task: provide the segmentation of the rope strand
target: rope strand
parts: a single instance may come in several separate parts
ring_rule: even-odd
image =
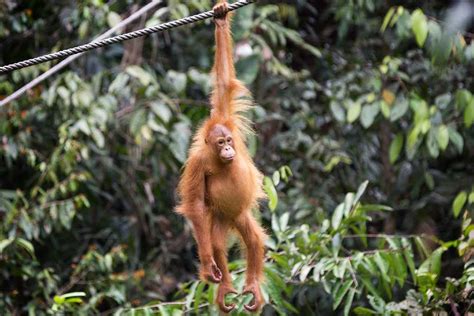
[[[16,70],[38,64],[57,59],[66,57],[91,50],[117,43],[148,35],[153,33],[160,32],[170,29],[204,20],[214,16],[213,11],[209,11],[158,25],[127,33],[102,40],[82,45],[49,54],[11,64],[0,67],[0,74],[4,74]],[[229,11],[234,11],[255,1],[253,0],[242,0],[229,5]]]

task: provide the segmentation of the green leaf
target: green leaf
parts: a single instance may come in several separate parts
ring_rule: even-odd
[[[449,131],[447,126],[443,124],[444,125],[439,126],[437,132],[437,139],[439,147],[442,151],[446,150],[447,147],[449,143]]]
[[[354,287],[350,289],[349,293],[346,297],[346,298],[344,306],[344,316],[346,316],[350,314],[350,309],[351,309],[354,297],[357,291],[358,290]]]
[[[279,225],[278,219],[276,214],[274,212],[272,215],[271,224],[272,230],[275,232],[279,232],[281,231]]]
[[[409,103],[407,99],[403,97],[399,97],[401,98],[397,98],[396,102],[391,111],[390,116],[390,121],[393,122],[399,119],[404,116],[407,111],[409,107]]]
[[[471,102],[472,96],[471,92],[465,89],[460,89],[456,91],[455,101],[456,99],[456,106],[458,110],[462,110],[466,108]]]
[[[362,316],[371,315],[377,315],[377,312],[374,311],[370,309],[364,307],[358,306],[352,311],[357,315],[364,315]]]
[[[468,203],[474,203],[474,191],[473,191],[469,194],[468,199]]]
[[[380,107],[381,111],[385,118],[389,118],[390,117],[390,113],[391,111],[390,107],[387,102],[383,101],[380,101]]]
[[[389,254],[391,257],[393,261],[392,267],[394,268],[396,277],[395,281],[397,281],[400,286],[403,287],[404,283],[406,280],[408,274],[407,272],[407,268],[402,256],[400,246],[399,248],[396,244],[392,248],[392,249],[400,251],[398,252]]]
[[[356,205],[359,201],[362,196],[365,192],[369,183],[369,181],[367,180],[360,185],[356,193],[353,201],[353,205]]]
[[[376,252],[374,256],[375,262],[381,273],[382,277],[388,281],[389,281],[389,278],[388,273],[389,267],[388,263],[385,259],[381,254],[380,252]]]
[[[393,211],[393,208],[384,205],[374,204],[366,204],[358,207],[359,210],[365,212],[377,211],[375,212],[383,211]]]
[[[411,108],[415,115],[415,123],[419,123],[419,122],[423,121],[429,117],[429,110],[426,101],[416,98],[411,98],[409,103]]]
[[[332,101],[330,105],[331,112],[332,112],[337,121],[342,122],[346,121],[345,120],[345,113],[344,109],[340,104],[335,101]]]
[[[168,132],[168,131],[158,119],[150,116],[148,119],[147,123],[147,127],[153,131],[166,135]]]
[[[67,293],[60,296],[64,298],[81,297],[85,297],[86,295],[86,293],[84,292],[71,292]]]
[[[449,134],[449,138],[456,148],[459,154],[463,152],[464,145],[464,142],[463,138],[460,133],[457,132],[454,128],[450,127],[448,128]]]
[[[440,37],[435,43],[433,46],[433,55],[432,62],[437,65],[442,65],[446,63],[447,62],[451,52],[452,48],[452,40],[451,36],[445,33],[443,33]]]
[[[272,176],[272,180],[275,186],[277,186],[280,182],[280,173],[279,171],[275,171]]]
[[[280,279],[278,275],[269,269],[266,269],[266,274],[267,280],[264,285],[265,289],[268,293],[274,303],[280,306],[283,306],[282,290],[285,286],[283,283],[283,288],[280,283]]]
[[[466,127],[466,128],[470,128],[474,122],[474,97],[471,97],[471,99],[469,103],[465,109],[464,114],[464,123]]]
[[[438,142],[437,142],[435,133],[433,129],[430,129],[426,141],[426,145],[428,149],[428,151],[431,157],[436,158],[439,156],[439,151]]]
[[[381,28],[381,32],[384,32],[386,29],[393,16],[395,12],[395,8],[397,7],[391,7],[388,11],[384,18]]]
[[[362,126],[367,129],[368,128],[372,125],[380,111],[380,103],[376,102],[370,105],[364,105],[362,108],[360,119]]]
[[[403,139],[403,134],[399,133],[392,141],[389,150],[389,159],[391,164],[394,164],[397,160],[400,154],[403,147],[403,143],[404,137]]]
[[[82,21],[78,29],[79,38],[82,39],[84,39],[87,34],[89,23],[88,21]]]
[[[432,175],[428,172],[424,172],[425,182],[430,190],[433,190],[435,185],[434,179]]]
[[[163,102],[159,101],[155,101],[150,103],[150,107],[152,110],[161,121],[165,124],[169,122],[172,116],[172,113],[168,105],[167,105]]]
[[[364,276],[361,276],[360,280],[363,284],[368,292],[377,297],[379,297],[380,296],[379,291],[375,289],[373,284],[371,283],[373,282],[370,277],[371,276],[362,275]]]
[[[171,314],[168,311],[169,306],[168,308],[168,306],[158,305],[158,309],[160,313],[158,314],[161,316],[167,316]]]
[[[201,300],[204,289],[206,285],[204,282],[199,282],[199,284],[196,290],[196,292],[194,298],[194,305],[193,303],[194,308],[194,312],[196,312],[199,310],[199,306],[203,303]]]
[[[300,282],[304,282],[306,279],[308,275],[313,268],[314,267],[310,265],[306,265],[301,268],[300,277],[299,275]]]
[[[286,182],[288,182],[289,178],[289,177],[293,176],[293,174],[290,167],[286,165],[284,166],[282,166],[279,170],[281,178]]]
[[[14,238],[10,237],[11,238],[5,239],[0,241],[0,254],[14,241]]]
[[[75,304],[79,304],[83,303],[83,300],[80,298],[74,297],[76,298],[72,298],[66,299],[66,303],[70,304],[75,303]]]
[[[341,303],[344,297],[347,293],[353,284],[353,280],[351,279],[347,281],[343,283],[343,284],[334,295],[333,309],[336,309]]]
[[[417,248],[419,254],[421,258],[426,258],[430,256],[431,252],[431,251],[427,246],[427,244],[423,238],[419,236],[415,236],[414,239],[415,244]]]
[[[90,107],[94,100],[94,95],[90,89],[83,88],[74,93],[73,96],[73,104],[78,105],[80,105],[84,107]]]
[[[463,191],[459,193],[454,200],[452,205],[453,213],[453,214],[456,219],[459,215],[466,202],[467,198],[467,193],[464,191]]]
[[[34,248],[33,244],[25,239],[21,238],[17,238],[19,239],[16,239],[16,243],[28,253],[31,257],[35,257]]]
[[[193,302],[194,296],[195,293],[198,286],[200,282],[199,281],[195,281],[190,288],[188,293],[186,297],[186,300],[185,305],[187,309],[190,309]]]
[[[98,129],[94,127],[92,127],[91,130],[91,134],[94,141],[97,145],[99,148],[103,148],[105,144],[105,140],[102,132]]]
[[[129,66],[126,68],[126,72],[131,76],[137,78],[143,86],[147,86],[151,83],[152,79],[152,76],[142,68],[138,66],[134,65],[133,66]]]
[[[341,223],[343,217],[344,211],[344,203],[340,203],[336,208],[333,213],[331,223],[334,230],[337,230],[339,227]]]
[[[110,27],[113,27],[120,23],[122,19],[121,20],[121,16],[117,13],[112,11],[108,13],[107,18],[107,22]]]
[[[418,9],[413,12],[411,17],[412,29],[416,39],[416,41],[419,47],[423,47],[424,44],[426,40],[428,33],[428,28],[427,19],[422,10]]]
[[[350,193],[352,192],[348,193],[347,193],[345,197],[344,204],[343,213],[345,217],[348,217],[353,207],[354,203],[354,193]]]
[[[170,146],[170,149],[173,154],[180,162],[184,162],[186,159],[186,153],[188,149],[188,145],[190,136],[191,136],[191,132],[188,124],[184,122],[180,122],[173,125],[173,130],[170,135],[170,137],[173,141]]]
[[[57,305],[61,305],[65,302],[65,298],[57,295],[55,295],[53,299],[54,301]]]
[[[350,123],[352,123],[357,120],[361,112],[361,106],[360,102],[351,102],[351,104],[348,110],[347,115],[347,121]]]
[[[436,97],[435,102],[436,106],[440,109],[442,110],[446,109],[449,105],[452,99],[451,93],[446,93]]]
[[[147,119],[146,112],[143,108],[141,108],[135,112],[132,117],[129,125],[130,131],[133,135],[137,135],[140,131],[142,126],[145,124]]]
[[[417,275],[423,273],[432,273],[438,276],[441,270],[441,257],[445,250],[444,248],[438,248],[423,262],[417,271]]]
[[[285,231],[288,228],[289,216],[290,215],[289,212],[285,212],[280,218],[279,222],[279,226],[281,230],[281,231]]]
[[[184,92],[186,88],[187,84],[187,78],[186,74],[172,70],[171,70],[167,72],[167,74],[166,79],[172,87],[175,92],[179,94]]]
[[[410,272],[413,281],[416,282],[415,267],[414,258],[412,248],[410,241],[406,238],[402,238],[401,241],[403,252],[403,256],[406,262]]]
[[[269,177],[265,177],[264,180],[264,185],[263,187],[269,199],[268,204],[269,207],[272,212],[276,209],[278,202],[278,197],[277,192],[272,181]]]
[[[109,92],[113,93],[117,93],[120,94],[125,87],[126,87],[129,82],[130,77],[128,74],[124,73],[119,73],[112,82],[109,86]]]

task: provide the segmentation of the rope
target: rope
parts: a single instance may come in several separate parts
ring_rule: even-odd
[[[5,98],[0,101],[0,109],[5,105],[20,97],[20,96],[40,83],[65,67],[73,61],[81,56],[87,52],[85,52],[70,56],[55,65],[37,77],[36,77],[26,84]],[[137,11],[133,13],[114,26],[113,27],[92,40],[92,42],[99,41],[103,39],[108,38],[114,35],[118,30],[122,29],[129,24],[139,18],[153,9],[163,1],[161,0],[153,0]]]
[[[170,29],[204,20],[214,16],[213,11],[209,11],[158,25],[127,33],[98,41],[78,46],[53,53],[22,61],[0,67],[0,74],[4,74],[16,70],[38,64],[57,59],[62,58],[84,52],[106,46],[124,41],[148,35],[153,33],[160,32]],[[255,1],[253,0],[242,0],[229,5],[229,11],[234,11]]]

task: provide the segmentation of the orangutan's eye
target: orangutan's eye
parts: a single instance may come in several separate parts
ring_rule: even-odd
[[[218,145],[222,146],[223,144],[224,146],[225,141],[222,139],[221,138],[218,142]]]

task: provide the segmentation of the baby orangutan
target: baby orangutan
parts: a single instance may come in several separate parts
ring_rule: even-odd
[[[252,104],[248,99],[241,99],[251,94],[236,77],[233,61],[233,52],[227,1],[222,0],[214,7],[215,35],[216,43],[215,62],[212,73],[214,88],[211,98],[212,109],[211,114],[195,134],[186,165],[177,190],[181,200],[176,211],[183,215],[192,223],[200,260],[200,275],[203,280],[220,284],[216,301],[222,311],[227,313],[235,309],[235,304],[225,305],[225,296],[230,293],[237,293],[233,287],[231,278],[227,265],[227,237],[231,231],[237,231],[246,247],[247,261],[247,271],[245,287],[243,293],[253,295],[252,301],[244,306],[247,311],[254,312],[261,309],[263,302],[260,286],[263,274],[265,233],[252,215],[252,209],[257,207],[257,200],[265,197],[262,188],[262,176],[253,163],[245,144],[245,137],[251,130],[249,121],[241,114],[251,108]]]

